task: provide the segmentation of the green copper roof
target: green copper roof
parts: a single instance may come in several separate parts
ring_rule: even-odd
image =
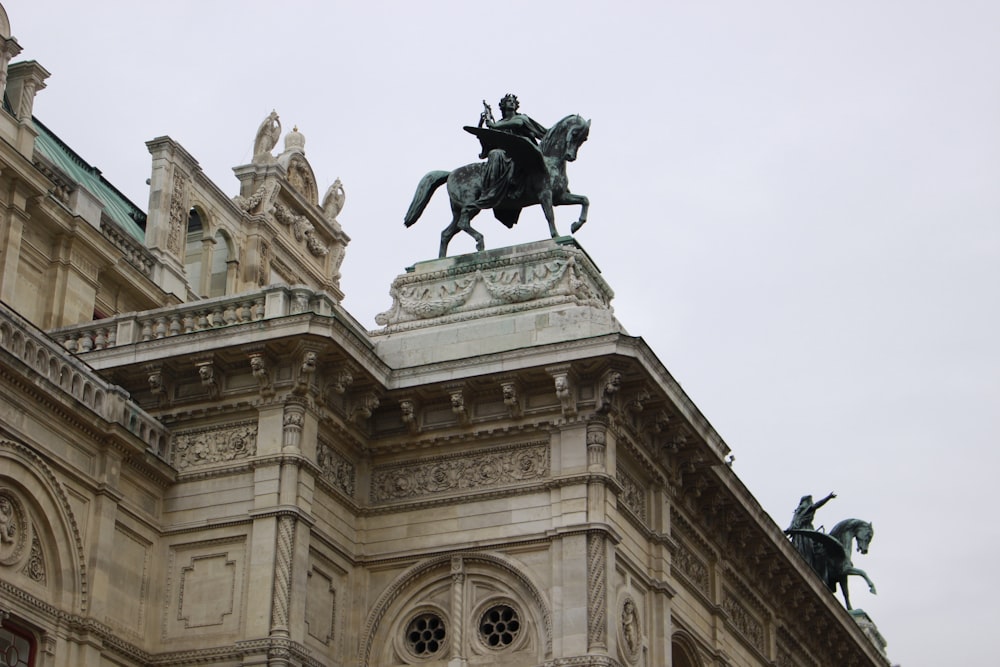
[[[145,232],[146,214],[101,176],[100,170],[90,165],[39,121],[33,117],[34,125],[39,132],[34,149],[53,163],[74,181],[96,197],[103,205],[107,216],[140,242],[144,242]]]

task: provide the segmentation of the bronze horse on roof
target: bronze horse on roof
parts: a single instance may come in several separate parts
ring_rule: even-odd
[[[524,137],[487,128],[464,127],[481,140],[484,157],[500,149],[508,156],[511,163],[504,174],[495,173],[492,168],[493,160],[466,165],[451,171],[432,171],[421,179],[403,222],[408,228],[417,221],[437,188],[446,182],[453,215],[450,225],[442,231],[439,257],[446,257],[449,241],[461,230],[475,238],[477,251],[485,249],[483,236],[471,226],[471,219],[486,207],[492,209],[496,218],[510,228],[517,223],[522,208],[540,203],[552,237],[558,237],[553,210],[554,205],[581,204],[580,218],[570,228],[574,233],[586,222],[589,203],[587,197],[569,192],[565,163],[575,161],[580,146],[589,137],[590,121],[572,114],[562,119],[546,132],[539,146]]]

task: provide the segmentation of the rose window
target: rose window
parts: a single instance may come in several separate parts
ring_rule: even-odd
[[[441,617],[434,613],[422,613],[414,618],[407,627],[405,636],[407,649],[417,658],[427,658],[437,655],[444,647],[444,641],[446,634],[444,622]]]
[[[484,643],[491,648],[502,649],[511,645],[518,636],[520,628],[520,621],[517,611],[508,605],[497,605],[488,609],[483,615],[480,622],[480,634]]]

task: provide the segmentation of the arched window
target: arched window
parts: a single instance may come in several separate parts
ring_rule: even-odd
[[[185,269],[190,289],[198,296],[203,296],[201,281],[204,258],[203,229],[203,220],[197,209],[192,208],[189,215],[186,239],[185,262]]]
[[[210,297],[222,296],[226,294],[229,281],[229,267],[232,256],[232,246],[227,235],[223,231],[219,231],[215,234],[211,257],[211,268],[208,293]]]
[[[697,657],[695,651],[684,638],[675,635],[671,644],[671,663],[672,667],[700,667],[700,662]]]
[[[33,635],[25,629],[10,620],[4,620],[0,629],[0,667],[34,667],[37,650],[37,644]]]

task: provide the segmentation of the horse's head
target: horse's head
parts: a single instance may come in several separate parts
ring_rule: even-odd
[[[857,539],[857,548],[860,553],[866,554],[874,534],[872,524],[863,520],[857,519],[847,519],[837,523],[830,532],[830,535],[836,539],[843,545],[845,553],[849,554],[851,550],[851,539]]]
[[[552,126],[541,141],[540,150],[545,157],[556,157],[571,163],[575,160],[580,145],[588,139],[590,122],[577,115],[571,115],[562,119]]]
[[[867,554],[870,543],[874,535],[874,532],[872,524],[865,522],[861,522],[855,535],[857,542],[857,550],[863,554]]]

